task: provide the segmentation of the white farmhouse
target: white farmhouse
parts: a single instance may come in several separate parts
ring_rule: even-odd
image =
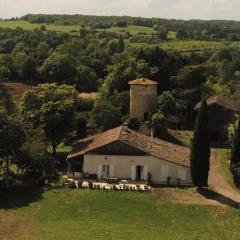
[[[128,179],[134,181],[146,181],[150,179],[153,184],[174,184],[187,185],[191,184],[190,157],[190,152],[189,148],[184,147],[167,142],[153,137],[153,131],[147,128],[146,120],[148,122],[151,113],[157,110],[157,83],[148,79],[142,78],[129,82],[130,88],[130,116],[137,119],[142,123],[138,132],[131,130],[124,125],[79,141],[68,156],[67,160],[69,167],[69,171],[76,172],[81,172],[83,176],[89,176],[93,178],[104,179],[111,178]]]
[[[189,149],[181,146],[147,136],[129,129],[125,126],[121,126],[114,129],[90,137],[79,141],[73,150],[69,155],[67,159],[69,167],[72,171],[81,172],[86,175],[101,179],[114,178],[125,179],[129,179],[133,181],[138,181],[147,180],[151,175],[151,180],[153,184],[176,184],[187,185],[191,184],[190,161],[189,163],[190,153]]]

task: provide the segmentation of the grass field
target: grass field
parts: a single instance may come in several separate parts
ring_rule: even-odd
[[[218,156],[220,160],[221,167],[223,172],[230,184],[234,186],[233,178],[229,168],[229,153],[230,153],[228,149],[224,149],[224,148],[222,149],[218,149],[217,152]]]
[[[33,30],[37,28],[40,28],[41,25],[45,25],[47,30],[60,32],[64,32],[79,31],[80,26],[78,25],[66,25],[48,24],[36,24],[28,22],[28,21],[19,20],[17,21],[0,21],[0,27],[4,28],[8,28],[15,29],[18,27],[20,27],[26,30]]]
[[[173,40],[171,41],[166,41],[159,44],[159,47],[166,50],[177,50],[183,52],[197,52],[207,49],[215,50],[213,49],[219,49],[226,46],[233,47],[240,47],[240,42],[236,42],[218,41],[203,41],[193,40],[181,41],[177,40]],[[149,46],[149,44],[143,43],[131,43],[131,46],[139,48],[140,47],[145,47]]]
[[[129,26],[125,28],[118,27],[114,27],[107,29],[106,30],[106,31],[119,33],[120,32],[128,32],[132,34],[132,35],[136,35],[138,33],[143,32],[147,34],[151,34],[155,32],[153,28],[146,27],[142,26]]]
[[[28,21],[19,20],[17,21],[0,21],[0,27],[5,28],[9,28],[14,29],[18,27],[20,27],[26,30],[33,30],[42,26],[40,25],[45,25],[47,30],[61,32],[66,32],[70,33],[74,31],[78,31],[75,33],[71,33],[74,34],[78,34],[79,29],[81,25],[68,25],[48,24],[36,24],[28,22]],[[139,32],[145,32],[146,34],[150,34],[154,32],[155,31],[151,28],[138,26],[129,26],[125,28],[115,27],[114,27],[107,29],[106,30],[106,31],[113,32],[123,32],[121,31],[129,32],[134,35],[138,33]],[[98,31],[104,31],[99,29],[98,29]]]
[[[114,240],[133,240],[137,239],[141,240],[145,239],[152,240],[182,240],[208,240],[206,239],[217,240],[235,240],[239,239],[239,231],[240,212],[239,210],[222,207],[216,207],[179,204],[175,204],[159,200],[151,193],[117,192],[109,192],[93,190],[73,190],[67,189],[49,190],[44,193],[38,192],[35,188],[35,191],[25,191],[15,192],[11,194],[5,194],[5,198],[0,198],[0,239],[15,240],[64,240],[68,240],[72,239],[79,240],[91,240],[95,239]]]
[[[169,32],[168,37],[171,40],[165,41],[158,45],[162,48],[166,50],[176,50],[184,52],[200,51],[204,49],[217,49],[221,48],[225,46],[231,46],[240,47],[240,42],[216,41],[206,41],[192,40],[182,41],[176,40],[176,32]],[[49,30],[60,32],[66,32],[72,35],[77,35],[80,27],[79,25],[69,25],[47,24],[34,24],[27,21],[20,20],[16,21],[6,21],[0,20],[0,27],[5,28],[9,28],[14,29],[18,27],[28,30],[33,30],[40,27],[41,25],[45,25],[48,31]],[[143,32],[149,35],[155,32],[153,28],[146,27],[140,26],[129,26],[125,28],[117,27],[113,27],[105,30],[107,31],[119,33],[124,31],[129,32],[133,35],[135,35],[140,32]],[[149,44],[145,43],[131,43],[131,46],[136,47],[140,47],[149,46]],[[99,32],[104,30],[98,29]],[[125,41],[128,43],[128,40]]]

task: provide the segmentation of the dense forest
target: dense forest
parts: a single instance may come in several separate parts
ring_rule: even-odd
[[[28,142],[19,144],[24,146],[27,161],[30,161],[33,147],[40,153],[39,159],[45,155],[44,142],[48,142],[55,156],[58,144],[70,145],[78,139],[88,134],[110,129],[128,120],[133,129],[138,125],[135,119],[129,119],[129,89],[128,82],[136,78],[145,77],[158,82],[158,111],[150,117],[149,124],[153,124],[160,134],[167,127],[173,126],[178,129],[193,129],[194,107],[202,98],[220,94],[230,96],[234,94],[240,80],[240,48],[225,44],[220,48],[201,49],[197,51],[182,52],[175,49],[166,50],[161,47],[162,42],[170,42],[169,33],[174,33],[174,37],[178,41],[198,40],[203,41],[238,41],[240,37],[240,22],[226,21],[206,21],[194,20],[190,21],[123,17],[104,17],[72,15],[32,15],[28,14],[20,19],[12,19],[7,21],[23,21],[39,24],[38,28],[30,31],[20,27],[12,28],[0,28],[0,83],[13,82],[21,82],[33,86],[39,86],[27,92],[14,104],[6,90],[1,84],[1,103],[6,110],[7,116],[1,117],[3,123],[10,128],[14,127],[19,130],[20,140],[27,136]],[[49,24],[65,26],[78,25],[78,29],[74,35],[70,32],[48,31]],[[134,34],[128,31],[128,26],[140,26],[148,28],[148,32],[138,32]],[[78,97],[83,93],[93,93],[98,93],[96,99]],[[110,30],[114,27],[120,28],[120,32]],[[134,45],[130,43],[145,43],[145,45]],[[10,156],[18,152],[8,152]],[[34,143],[37,138],[38,148]],[[12,118],[12,112],[16,117]]]

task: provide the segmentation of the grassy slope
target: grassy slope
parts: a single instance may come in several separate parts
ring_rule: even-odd
[[[34,24],[27,21],[24,21],[20,20],[18,21],[0,21],[0,27],[5,28],[9,28],[14,29],[18,27],[20,27],[26,30],[33,30],[37,28],[40,28],[41,25],[45,25],[48,31],[49,30],[61,32],[69,32],[73,30],[78,31],[80,27],[77,24],[76,26],[74,25],[67,26],[63,25],[49,24]]]
[[[138,33],[143,32],[147,34],[151,34],[155,32],[153,29],[153,28],[146,27],[140,26],[129,26],[125,28],[117,27],[113,27],[105,30],[111,32],[117,32],[115,33],[126,31],[124,32],[129,32],[134,35],[136,35]]]
[[[240,42],[213,41],[209,42],[210,41],[202,41],[194,40],[182,41],[176,40],[176,32],[169,32],[168,37],[172,41],[166,41],[160,44],[160,47],[167,50],[178,50],[184,52],[196,51],[200,51],[203,49],[215,49],[223,47],[227,45],[230,46],[235,46],[240,47]],[[30,23],[27,21],[18,20],[20,21],[0,21],[0,27],[6,28],[10,28],[14,29],[17,27],[21,27],[27,30],[33,30],[40,27],[42,25],[46,26],[47,30],[51,30],[59,32],[66,32],[70,33],[74,35],[78,35],[79,25],[73,25],[65,26],[67,25],[47,24],[36,24]],[[105,30],[107,31],[114,32],[127,31],[134,35],[140,32],[144,32],[148,34],[154,33],[154,30],[151,28],[139,26],[129,26],[125,28],[113,27]],[[131,46],[138,47],[142,47],[149,44],[143,43],[131,43]],[[78,32],[71,32],[76,31]],[[103,30],[98,30],[101,31]]]
[[[191,205],[186,205],[161,202],[148,193],[120,192],[113,192],[78,190],[58,189],[60,190],[52,190],[44,193],[41,200],[33,197],[33,203],[27,205],[26,199],[31,202],[31,198],[27,199],[29,194],[18,194],[17,197],[12,196],[11,200],[7,198],[0,200],[0,205],[6,210],[0,210],[0,239],[9,239],[7,240],[24,239],[38,240],[45,239],[51,240],[82,239],[102,239],[106,240],[111,239],[117,240],[146,239],[152,240],[161,239],[167,240],[184,239],[219,239],[230,240],[239,239],[239,228],[240,214],[239,210],[233,210],[228,208]],[[6,225],[3,219],[7,219],[8,223]],[[15,230],[11,231],[14,225]],[[22,202],[24,207],[20,207]]]
[[[166,50],[176,50],[184,52],[199,51],[206,49],[217,49],[221,48],[225,46],[238,47],[240,47],[240,42],[236,42],[216,41],[205,41],[193,40],[181,41],[177,40],[173,40],[171,41],[161,42],[163,43],[159,44],[160,47]],[[138,47],[150,46],[144,43],[132,43],[131,45],[134,47]]]
[[[5,28],[9,28],[14,29],[18,27],[20,27],[26,30],[33,30],[37,28],[40,28],[41,25],[45,25],[48,31],[49,30],[60,32],[64,32],[79,31],[80,25],[68,25],[48,24],[37,24],[31,23],[27,21],[20,20],[18,21],[0,21],[0,27]],[[113,32],[118,32],[127,31],[134,35],[138,33],[139,32],[145,32],[146,34],[150,34],[154,32],[155,31],[151,28],[138,26],[128,26],[127,28],[111,27],[113,28],[106,29],[106,31]],[[101,31],[103,30],[98,30]]]
[[[233,185],[234,185],[233,178],[231,172],[229,168],[229,150],[227,149],[218,149],[217,151],[218,157],[220,161],[222,171],[229,182],[230,183]]]

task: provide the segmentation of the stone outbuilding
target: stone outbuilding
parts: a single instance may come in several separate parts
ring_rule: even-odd
[[[154,81],[144,78],[143,78],[135,80],[129,82],[130,88],[130,114],[131,118],[135,118],[142,122],[149,120],[150,115],[157,110],[157,99],[158,101],[157,92],[157,87],[158,83]]]
[[[76,172],[80,172],[82,177],[86,176],[100,180],[111,178],[126,179],[134,181],[147,181],[150,177],[153,184],[170,184],[191,185],[190,156],[190,152],[189,148],[184,147],[150,137],[135,131],[129,129],[124,125],[105,132],[89,137],[79,141],[68,156],[67,158],[67,162],[69,166],[69,171]]]
[[[237,115],[240,113],[239,108],[235,101],[229,98],[221,96],[214,96],[207,99],[208,111],[208,117],[209,121],[208,122],[209,126],[210,140],[213,142],[224,142],[228,141],[228,130],[229,124],[233,123],[237,120]],[[195,111],[199,111],[199,110],[201,106],[201,102],[200,102],[194,107]]]

